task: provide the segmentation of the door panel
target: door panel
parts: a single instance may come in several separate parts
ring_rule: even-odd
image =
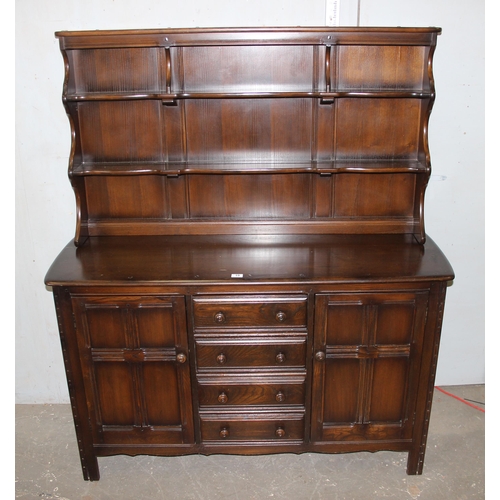
[[[184,297],[91,296],[86,297],[73,297],[79,347],[83,361],[83,372],[89,408],[94,420],[93,426],[96,442],[130,443],[144,443],[144,436],[149,435],[153,443],[161,433],[163,443],[182,444],[194,442],[191,389],[189,369]]]
[[[393,293],[345,293],[317,296],[315,317],[313,379],[312,441],[392,439],[410,439],[412,430],[411,425],[415,404],[419,368],[418,363],[424,331],[428,291]]]

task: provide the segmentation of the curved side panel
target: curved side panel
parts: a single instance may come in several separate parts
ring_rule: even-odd
[[[422,180],[417,195],[419,198],[416,206],[418,213],[416,218],[419,222],[415,230],[415,234],[419,242],[425,244],[426,238],[424,213],[425,197],[425,193],[431,173],[431,162],[428,135],[428,131],[429,121],[435,99],[435,87],[433,71],[433,58],[436,45],[436,39],[430,47],[427,62],[427,75],[429,83],[430,96],[428,102],[427,108],[422,120],[422,126],[421,149],[424,157],[423,160],[426,166],[426,174]],[[435,34],[435,39],[438,37]]]
[[[88,237],[88,232],[86,228],[87,213],[84,193],[85,185],[83,179],[76,179],[73,175],[73,171],[76,159],[81,157],[80,148],[77,139],[77,123],[76,108],[77,104],[71,104],[66,100],[66,96],[70,90],[70,59],[67,51],[62,49],[61,50],[64,62],[64,66],[63,99],[63,103],[70,125],[71,142],[68,166],[68,175],[75,195],[76,209],[76,226],[74,242],[77,247]]]

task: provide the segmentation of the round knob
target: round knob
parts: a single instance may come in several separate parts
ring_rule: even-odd
[[[220,434],[219,432],[221,438],[224,438],[222,439],[229,437],[229,429],[227,427],[223,427],[222,429],[221,427]]]
[[[283,427],[278,427],[275,432],[276,436],[279,438],[283,438],[285,435],[285,431]]]
[[[216,359],[217,363],[222,365],[226,363],[227,359],[225,355],[226,354],[220,353],[217,357]]]
[[[276,395],[276,401],[279,402],[284,402],[286,398],[284,393],[282,391],[278,391],[278,393]]]
[[[177,362],[178,362],[182,364],[186,362],[187,358],[187,356],[183,353],[178,353],[176,357]]]
[[[286,359],[286,357],[284,353],[283,352],[279,352],[276,356],[276,358],[275,358],[277,363],[284,363]]]
[[[218,396],[218,402],[223,404],[227,403],[228,399],[228,396],[223,392],[221,392]]]
[[[315,359],[318,361],[324,361],[326,357],[326,356],[325,352],[321,351],[317,351],[315,355]]]
[[[284,322],[286,319],[286,314],[282,311],[278,311],[275,316],[277,321],[280,322]]]
[[[217,312],[214,316],[214,321],[219,324],[224,323],[226,320],[225,316],[223,312]]]

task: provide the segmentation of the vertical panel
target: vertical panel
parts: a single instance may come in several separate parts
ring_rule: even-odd
[[[185,127],[184,112],[185,102],[180,100],[175,106],[165,105],[162,106],[162,119],[165,149],[165,161],[170,162],[178,162],[185,161]]]
[[[167,303],[164,305],[152,305],[140,306],[134,310],[134,317],[137,334],[140,347],[161,347],[165,348],[170,347],[175,347],[176,343],[176,328],[172,304]]]
[[[302,161],[311,161],[312,111],[312,99],[269,99],[232,99],[226,100],[210,99],[190,100],[185,103],[186,113],[187,154],[190,161],[232,162],[248,162],[271,161],[275,162]]]
[[[334,143],[335,127],[336,123],[335,118],[335,104],[320,104],[318,107],[317,122],[317,161],[332,161],[334,158]]]
[[[183,49],[184,90],[188,92],[206,91],[217,92],[311,91],[313,87],[313,46],[306,45],[289,47],[284,45],[268,46],[249,46],[188,47]]]
[[[320,176],[316,175],[313,177],[314,207],[314,217],[332,217],[332,198],[333,190],[332,185],[334,181],[332,175],[326,176]]]
[[[350,174],[337,174],[335,180],[334,204],[336,217],[412,217],[414,209],[415,174]]]
[[[101,425],[134,425],[136,422],[134,411],[135,403],[135,399],[132,376],[128,364],[123,362],[100,362],[94,364],[94,372],[97,395],[99,404],[100,422]]]
[[[179,391],[179,378],[176,372],[176,367],[171,363],[165,363],[149,362],[143,364],[142,369],[143,379],[142,396],[145,403],[145,415],[148,425],[156,426],[182,425],[182,421],[180,409],[183,403]],[[182,397],[187,397],[183,393]]]
[[[86,318],[90,344],[92,348],[112,347],[115,348],[122,347],[127,345],[126,330],[126,319],[122,310],[115,305],[103,306],[86,306]]]
[[[166,182],[167,192],[167,199],[166,201],[168,209],[167,216],[173,218],[182,218],[189,217],[188,194],[188,183],[187,176],[182,176],[178,177],[169,177]]]
[[[355,89],[364,90],[422,90],[426,67],[428,47],[418,46],[351,46],[338,46],[338,90],[351,90]]]
[[[347,98],[336,100],[337,122],[335,151],[336,159],[417,159],[420,136],[420,118],[422,102],[417,99],[402,99]]]
[[[364,307],[362,303],[354,300],[349,303],[336,302],[328,305],[327,316],[326,345],[347,345],[351,346],[360,345],[363,341],[365,329],[365,320]]]
[[[415,303],[412,301],[409,302],[391,303],[384,303],[379,305],[377,309],[377,326],[375,343],[379,345],[386,344],[410,344],[412,340],[413,328],[415,317]]]
[[[143,161],[159,161],[163,160],[161,117],[161,102],[153,100],[135,101],[85,102],[78,105],[82,155],[84,162]]]
[[[141,91],[160,92],[165,91],[165,78],[163,49],[154,47],[142,48],[86,49],[72,51],[72,59],[71,70],[76,92],[128,92]]]
[[[360,389],[360,371],[361,369],[359,360],[353,359],[334,359],[326,361],[325,374],[324,397],[324,416],[324,422],[347,423],[351,424],[357,422],[358,412],[358,402]]]
[[[367,416],[372,423],[379,422],[402,422],[405,415],[405,406],[407,393],[409,362],[409,356],[404,357],[384,358],[375,359],[374,363],[371,399],[369,406],[369,415]]]
[[[288,175],[258,174],[250,175],[243,174],[239,175],[197,175],[189,178],[189,204],[191,217],[235,219],[270,218],[279,218],[288,219],[299,218],[304,219],[310,217],[311,207],[310,191],[311,179],[311,174],[292,174]]]
[[[124,218],[128,217],[135,218],[160,218],[168,216],[166,205],[168,202],[165,191],[166,176],[98,176],[85,178],[87,198],[87,207],[89,219],[108,218]]]

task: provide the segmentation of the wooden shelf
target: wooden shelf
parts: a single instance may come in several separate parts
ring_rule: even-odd
[[[116,101],[139,100],[158,100],[170,102],[178,100],[197,99],[254,99],[277,98],[289,99],[294,98],[310,98],[326,100],[332,100],[340,98],[410,98],[423,99],[435,97],[433,92],[418,90],[401,90],[397,89],[371,90],[346,90],[331,92],[314,91],[306,92],[302,91],[276,92],[254,92],[250,91],[236,92],[176,92],[172,93],[134,92],[93,92],[74,94],[67,94],[63,95],[63,101],[68,102]]]
[[[264,174],[311,173],[323,175],[328,174],[353,173],[360,174],[429,173],[429,169],[425,162],[414,160],[364,160],[348,160],[316,162],[284,163],[255,162],[249,163],[172,162],[87,162],[74,165],[71,175],[78,176],[146,175],[158,175],[175,176],[193,174],[206,174],[210,175],[229,174]]]

